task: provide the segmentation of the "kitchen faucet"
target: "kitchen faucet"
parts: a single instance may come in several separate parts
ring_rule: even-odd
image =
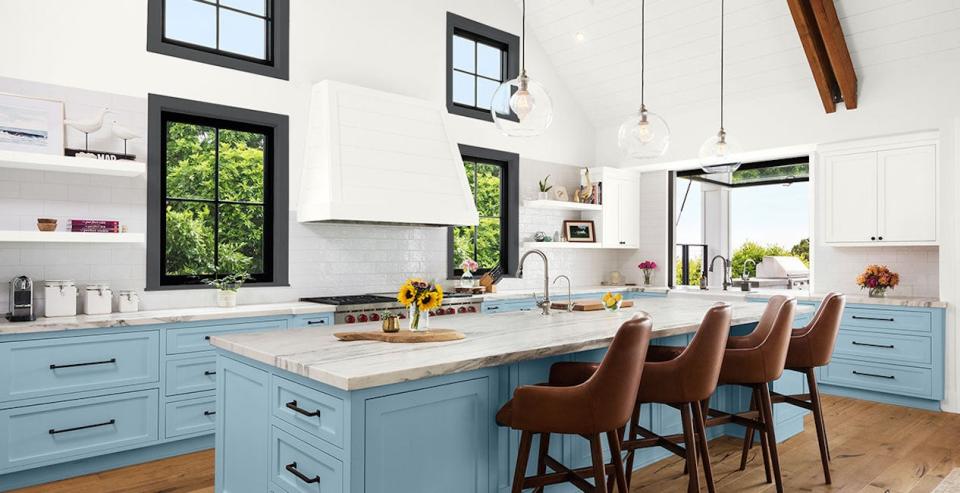
[[[751,291],[751,286],[749,280],[749,272],[747,268],[747,263],[753,264],[755,271],[757,266],[755,261],[751,258],[747,258],[744,262],[742,267],[741,282],[741,291]]]
[[[564,275],[558,275],[554,280],[554,284],[561,279],[567,280],[566,281],[568,289],[568,300],[566,310],[569,312],[574,312],[574,306],[572,300],[571,281],[568,276]]]
[[[538,249],[532,249],[528,251],[520,258],[519,267],[517,274],[517,278],[523,279],[523,273],[524,263],[527,257],[532,254],[537,254],[542,258],[544,265],[544,296],[543,300],[539,300],[534,291],[533,296],[537,306],[542,309],[542,313],[545,315],[549,315],[551,302],[549,296],[549,289],[550,281],[548,265],[548,259],[544,252]]]
[[[723,262],[723,280],[722,285],[725,292],[732,284],[731,280],[730,282],[729,271],[730,263],[726,258],[721,255],[716,255],[711,261],[709,271],[711,274],[714,270],[715,262],[718,258]]]

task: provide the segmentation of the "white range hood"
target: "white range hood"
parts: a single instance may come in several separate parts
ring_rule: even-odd
[[[418,99],[327,80],[313,85],[306,153],[301,179],[297,217],[299,222],[362,222],[394,224],[443,225],[478,225],[478,216],[457,144],[448,137],[441,106]]]

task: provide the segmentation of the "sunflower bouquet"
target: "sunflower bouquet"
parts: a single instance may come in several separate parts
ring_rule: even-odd
[[[406,307],[410,307],[410,330],[414,331],[421,330],[426,330],[428,327],[427,323],[421,323],[421,319],[427,319],[430,310],[440,307],[443,299],[443,293],[442,288],[439,284],[429,283],[421,279],[408,279],[400,288],[397,295],[397,300]]]

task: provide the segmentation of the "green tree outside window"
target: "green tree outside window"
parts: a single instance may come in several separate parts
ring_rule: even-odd
[[[503,168],[497,164],[469,161],[464,161],[464,168],[468,181],[480,218],[478,226],[458,226],[453,229],[454,264],[457,272],[464,259],[471,258],[477,261],[480,272],[491,269],[501,262],[503,234],[502,227],[502,186]]]

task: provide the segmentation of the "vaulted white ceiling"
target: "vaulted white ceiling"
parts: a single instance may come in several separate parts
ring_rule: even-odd
[[[614,124],[639,107],[641,62],[641,0],[527,0],[528,28],[536,37],[571,92],[597,127]],[[663,114],[702,107],[718,108],[720,52],[720,0],[647,0],[646,101],[649,110]],[[726,10],[726,87],[728,100],[745,100],[752,96],[799,90],[808,94],[811,106],[821,103],[786,0],[727,0]],[[836,0],[836,5],[861,85],[882,67],[901,60],[949,50],[960,50],[960,0]]]

